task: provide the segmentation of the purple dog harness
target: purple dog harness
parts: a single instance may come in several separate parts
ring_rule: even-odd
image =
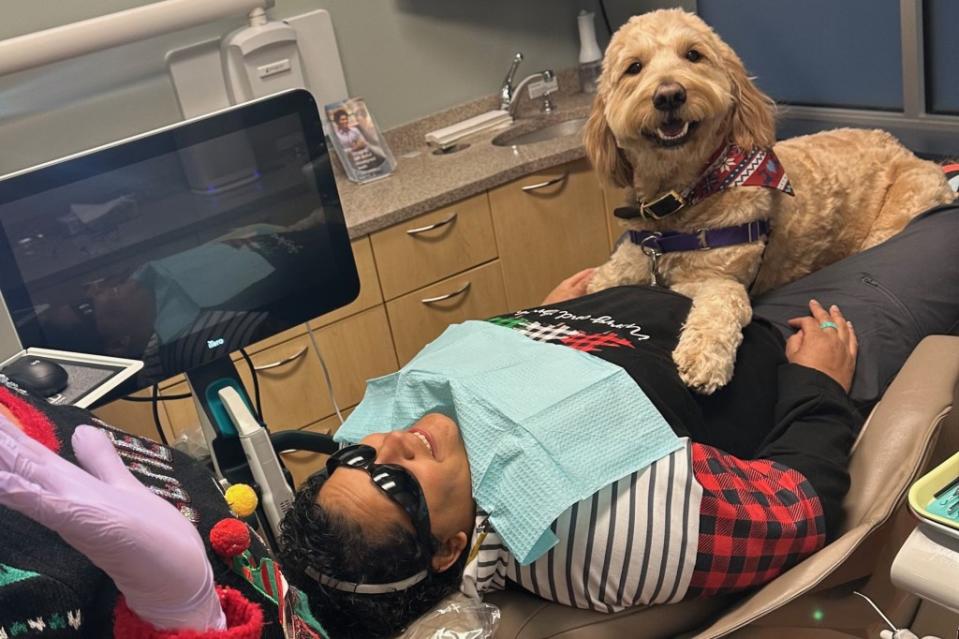
[[[658,258],[665,253],[700,250],[706,250],[760,241],[765,242],[768,237],[770,226],[768,219],[760,219],[740,225],[716,229],[700,230],[694,233],[685,233],[673,231],[658,232],[629,230],[623,235],[620,242],[626,239],[639,246],[650,259],[653,285],[663,285],[658,269]]]
[[[643,248],[659,254],[681,251],[703,250],[759,241],[766,241],[770,228],[768,220],[762,219],[739,225],[708,230],[700,230],[694,233],[685,233],[673,231],[656,232],[631,230],[627,232],[631,241]]]
[[[715,152],[707,163],[706,168],[694,184],[680,192],[674,190],[647,202],[641,202],[636,206],[621,207],[614,210],[614,216],[623,219],[645,218],[659,220],[729,188],[744,186],[770,188],[790,195],[794,193],[783,166],[771,149],[754,149],[746,151],[733,144],[726,144]],[[657,266],[659,256],[669,252],[704,250],[760,241],[765,242],[770,230],[769,221],[762,219],[735,226],[716,229],[704,229],[691,233],[672,231],[628,231],[619,242],[628,237],[631,242],[641,247],[650,260],[654,285],[662,285]]]

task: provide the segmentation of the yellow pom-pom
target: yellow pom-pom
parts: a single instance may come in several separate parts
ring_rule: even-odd
[[[225,493],[225,498],[231,510],[239,517],[247,517],[253,514],[258,504],[258,498],[255,492],[249,485],[243,484],[234,484],[227,489]]]

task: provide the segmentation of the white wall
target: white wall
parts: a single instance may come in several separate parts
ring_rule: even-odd
[[[597,31],[603,44],[607,40],[595,0],[285,0],[277,0],[272,16],[280,18],[323,7],[331,13],[350,94],[364,96],[382,126],[387,128],[497,90],[514,51],[523,51],[526,56],[520,74],[549,67],[559,69],[576,65],[578,45],[575,17],[580,9],[596,10]],[[163,63],[165,52],[222,34],[243,24],[242,17],[178,32],[0,79],[0,175],[5,173],[179,120],[177,102]],[[59,0],[35,0],[9,4],[0,25],[1,39],[145,4],[151,0],[85,0],[76,3]],[[614,26],[632,14],[662,6],[694,6],[693,0],[606,0]]]

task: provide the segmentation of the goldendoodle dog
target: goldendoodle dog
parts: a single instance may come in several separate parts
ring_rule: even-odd
[[[626,220],[630,233],[590,280],[589,291],[630,283],[660,283],[694,300],[673,357],[684,382],[701,393],[712,393],[730,380],[743,328],[751,319],[750,295],[778,286],[887,239],[925,208],[954,199],[941,168],[916,157],[889,134],[881,131],[841,129],[775,143],[774,102],[752,84],[739,57],[698,16],[673,8],[634,17],[615,33],[606,51],[596,99],[584,133],[587,153],[597,171],[616,185],[628,188],[630,201],[615,213]]]

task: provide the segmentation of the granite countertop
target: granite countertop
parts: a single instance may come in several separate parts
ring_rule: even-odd
[[[509,127],[503,126],[471,136],[461,142],[470,144],[467,148],[443,155],[434,153],[425,143],[425,133],[463,120],[498,107],[498,97],[491,95],[385,132],[385,136],[397,160],[396,172],[384,179],[366,184],[358,184],[348,181],[338,164],[334,163],[337,184],[350,237],[357,238],[447,205],[526,175],[584,157],[585,153],[581,135],[572,135],[520,146],[494,146],[490,141]],[[552,96],[555,108],[549,116],[540,112],[540,100],[530,101],[524,91],[513,126],[532,130],[547,124],[588,115],[593,95],[568,91],[564,87],[576,87],[578,81],[574,71],[559,73],[560,90]]]

